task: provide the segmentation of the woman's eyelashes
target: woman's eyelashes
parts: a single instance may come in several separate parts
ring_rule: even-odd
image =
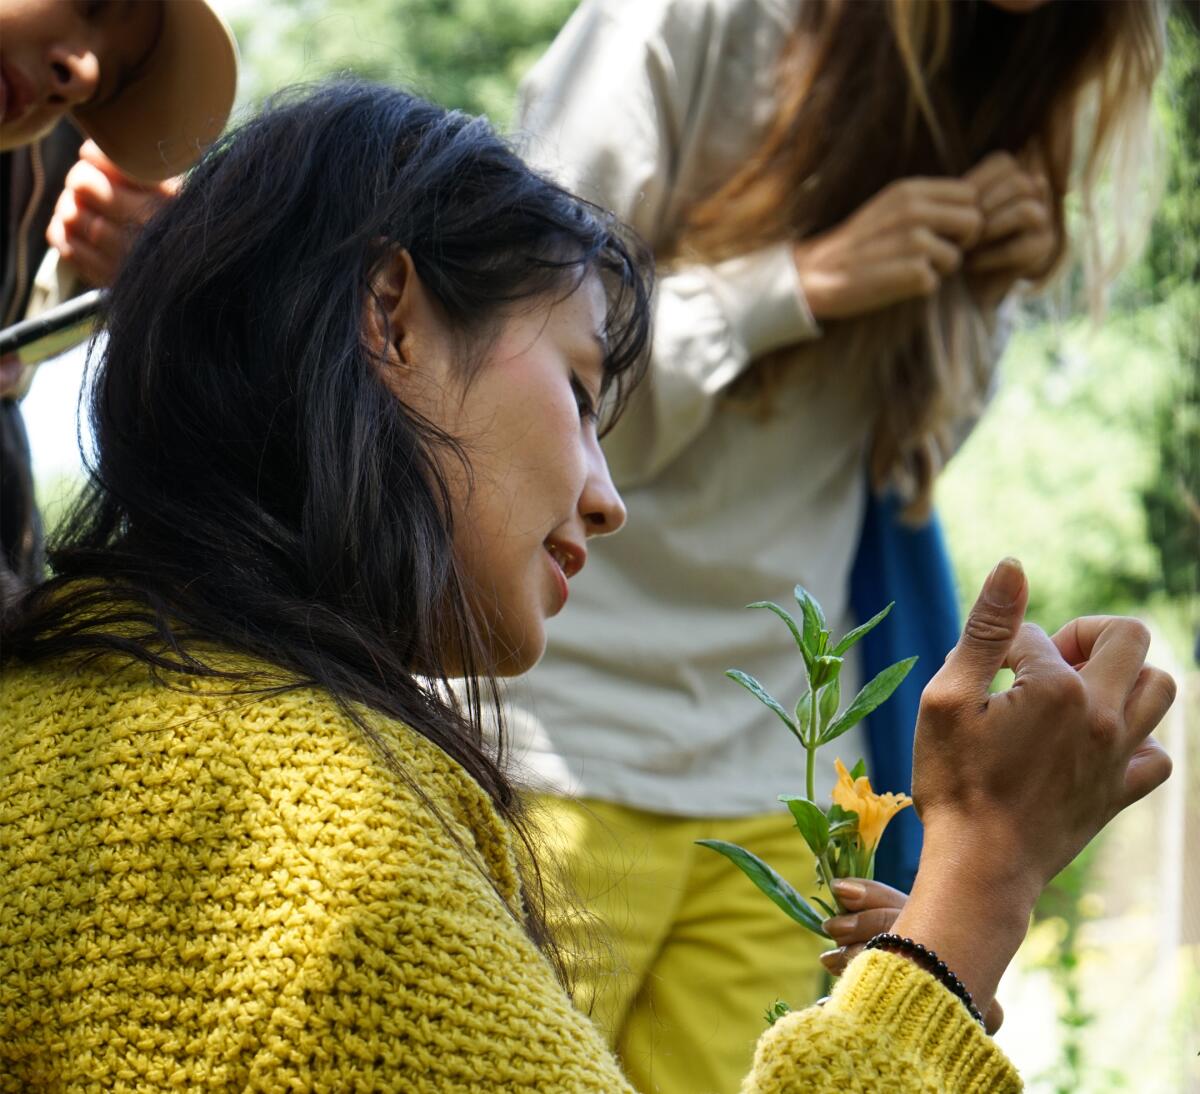
[[[581,419],[585,421],[596,422],[599,416],[597,404],[595,399],[584,384],[575,373],[571,374],[571,385],[575,396]]]

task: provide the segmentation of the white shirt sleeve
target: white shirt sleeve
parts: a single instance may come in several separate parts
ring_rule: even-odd
[[[713,110],[750,112],[751,103],[738,103],[738,91],[750,92],[754,84],[725,87],[730,5],[719,0],[585,0],[522,86],[517,121],[527,157],[575,192],[615,212],[656,249],[679,227],[671,222],[682,196],[694,200],[697,181],[686,176],[697,144],[707,138]],[[617,486],[630,487],[654,477],[698,435],[712,415],[719,394],[757,358],[773,350],[820,334],[801,292],[790,245],[781,242],[718,264],[675,267],[659,277],[656,288],[654,344],[649,378],[635,394],[626,415],[606,439],[605,447]]]

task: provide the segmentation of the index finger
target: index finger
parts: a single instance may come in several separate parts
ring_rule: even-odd
[[[1113,702],[1122,702],[1135,686],[1144,665],[1150,642],[1150,633],[1143,623],[1132,618],[1095,616],[1076,619],[1066,625],[1052,640],[1072,665],[1082,664],[1079,673]]]
[[[149,191],[157,188],[157,184],[149,184],[140,182],[125,174],[99,147],[93,140],[89,139],[81,145],[79,155],[80,160],[89,163],[99,170],[114,183],[132,189]]]
[[[918,177],[905,180],[914,197],[919,200],[973,206],[977,203],[978,193],[975,184],[964,179],[949,177]]]
[[[963,178],[982,192],[1007,175],[1020,170],[1020,166],[1016,159],[1009,152],[992,152],[965,173]]]
[[[89,161],[81,160],[72,167],[66,176],[64,187],[72,192],[77,201],[96,213],[120,223],[143,224],[162,200],[156,188],[150,189],[123,181],[123,176],[111,177]]]
[[[1069,670],[1065,659],[1051,638],[1036,624],[1025,622],[1011,645],[1004,666],[1012,670],[1018,680],[1031,677],[1048,678]]]

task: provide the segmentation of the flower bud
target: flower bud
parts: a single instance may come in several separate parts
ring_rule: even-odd
[[[823,727],[829,724],[836,715],[840,701],[840,682],[836,677],[821,690],[818,701],[818,707],[820,718],[820,725]]]

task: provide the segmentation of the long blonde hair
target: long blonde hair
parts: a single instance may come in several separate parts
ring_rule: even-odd
[[[893,180],[920,175],[961,175],[992,150],[1038,161],[1049,180],[1059,241],[1054,267],[1060,267],[1066,250],[1066,200],[1069,190],[1080,196],[1082,259],[1095,296],[1119,266],[1131,235],[1118,215],[1111,240],[1101,241],[1094,205],[1099,182],[1105,178],[1122,194],[1132,193],[1147,131],[1148,102],[1163,56],[1163,11],[1159,0],[1054,1],[1030,13],[1008,13],[983,0],[809,0],[780,59],[778,107],[759,150],[741,169],[693,208],[669,258],[714,261],[783,239],[806,239],[836,226]],[[915,518],[928,511],[934,481],[961,423],[978,411],[988,372],[990,333],[961,275],[946,279],[934,297],[898,304],[867,316],[825,324],[825,343],[843,360],[871,362],[856,378],[880,394],[870,458],[874,485],[899,485]],[[785,352],[760,360],[734,392],[765,407],[783,377]]]

